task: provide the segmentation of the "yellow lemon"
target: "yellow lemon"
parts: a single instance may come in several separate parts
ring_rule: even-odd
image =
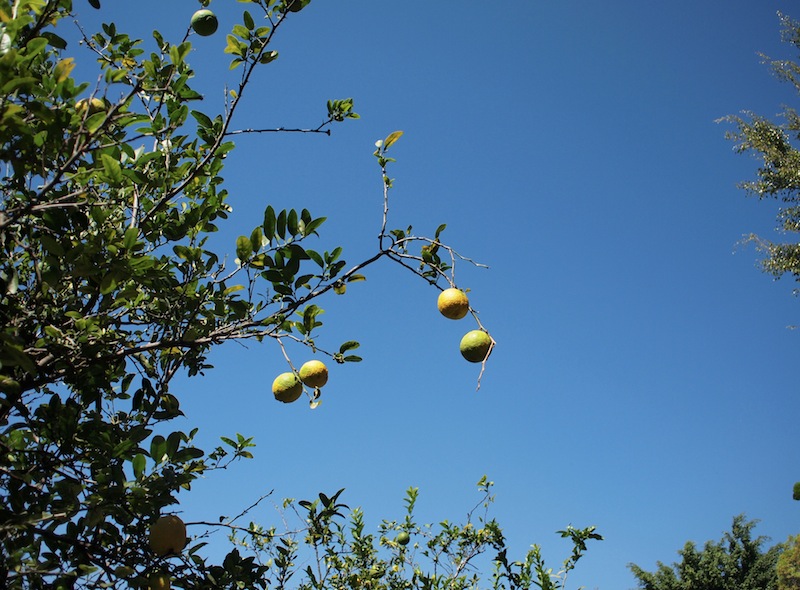
[[[302,382],[307,386],[317,388],[322,387],[328,382],[328,370],[325,364],[318,360],[312,360],[303,364],[299,371],[299,376]]]
[[[272,385],[272,391],[276,400],[285,403],[290,403],[296,401],[301,395],[303,391],[303,384],[293,372],[285,372],[276,377]]]
[[[469,310],[469,300],[464,292],[456,288],[447,288],[439,296],[437,301],[438,309],[443,316],[447,318],[456,320],[461,319],[466,316]]]
[[[487,332],[480,330],[473,330],[464,335],[460,343],[460,351],[463,357],[469,362],[478,363],[484,361],[490,349],[492,342],[491,338]]]

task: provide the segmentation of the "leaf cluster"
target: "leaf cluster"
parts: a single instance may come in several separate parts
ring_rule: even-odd
[[[800,232],[800,121],[800,115],[793,106],[784,106],[777,121],[751,112],[745,112],[738,116],[728,116],[724,120],[734,125],[735,129],[727,133],[727,137],[735,143],[737,153],[751,153],[761,160],[756,179],[740,183],[740,187],[761,199],[770,198],[780,201],[781,205],[777,213],[777,224],[779,232],[790,236]],[[762,264],[764,270],[778,278],[788,273],[800,282],[800,245],[797,240],[773,241],[754,234],[748,237],[765,255]],[[762,56],[774,75],[781,81],[789,84],[800,94],[800,64],[797,59],[772,59],[766,56]],[[800,23],[780,13],[783,40],[795,50],[800,50]]]

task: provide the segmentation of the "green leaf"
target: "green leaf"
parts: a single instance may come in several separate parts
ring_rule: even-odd
[[[137,481],[141,481],[143,477],[144,471],[146,467],[146,459],[145,455],[141,454],[137,454],[132,461],[134,477]]]
[[[107,295],[114,291],[117,287],[117,279],[113,273],[106,273],[103,277],[100,284],[100,293],[103,295]]]
[[[121,185],[123,181],[123,177],[121,168],[119,162],[114,158],[109,155],[104,153],[105,154],[101,154],[101,160],[106,177],[110,185],[111,184],[117,186]]]
[[[246,10],[245,10],[243,14],[243,21],[246,28],[251,31],[255,29],[255,25],[254,20],[251,14]]]
[[[317,219],[316,219],[305,222],[305,225],[303,229],[303,236],[308,236],[312,234],[316,233],[316,229],[322,225],[326,221],[327,217],[322,217]]]
[[[201,127],[207,129],[211,129],[213,126],[212,120],[208,116],[201,112],[193,109],[190,113],[195,119]]]
[[[35,37],[27,42],[24,51],[25,59],[29,59],[33,57],[39,53],[43,51],[48,44],[48,39],[45,37]]]
[[[282,210],[278,215],[276,222],[276,232],[278,237],[284,240],[286,235],[286,231],[287,215],[286,210]]]
[[[261,227],[257,225],[251,233],[250,240],[253,248],[253,252],[257,252],[261,249],[263,241],[263,231]]]
[[[360,347],[360,343],[356,341],[347,341],[341,345],[339,351],[342,354],[350,350],[354,350]]]
[[[162,462],[166,451],[166,440],[162,435],[157,435],[152,438],[150,449],[150,456],[157,464]]]
[[[347,280],[348,283],[355,282],[359,282],[366,281],[366,277],[364,275],[358,274],[353,274],[348,277]]]
[[[325,264],[323,259],[320,254],[315,251],[307,249],[306,253],[310,259],[314,261],[316,264],[322,268],[324,268]]]
[[[236,252],[238,260],[243,263],[247,261],[251,256],[253,252],[252,244],[249,238],[245,236],[241,236],[237,238],[236,245]]]
[[[287,228],[290,235],[294,236],[299,233],[298,216],[296,209],[291,209],[288,214],[287,219]]]
[[[276,228],[276,216],[273,208],[270,204],[265,210],[263,228],[264,236],[269,243],[275,238]]]
[[[129,227],[125,232],[123,240],[123,247],[128,250],[133,249],[136,244],[138,240],[139,230],[137,227]]]

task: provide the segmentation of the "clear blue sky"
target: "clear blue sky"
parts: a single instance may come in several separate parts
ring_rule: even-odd
[[[320,409],[274,402],[269,385],[287,367],[277,345],[227,345],[211,357],[217,369],[179,384],[188,426],[198,424],[209,447],[221,436],[239,432],[256,438],[256,458],[200,483],[181,503],[187,520],[235,514],[264,491],[301,498],[346,487],[345,502],[365,509],[368,523],[401,516],[405,488],[420,487],[419,520],[462,519],[477,498],[473,484],[485,473],[496,482],[496,515],[519,558],[531,543],[543,544],[546,559],[556,568],[568,550],[553,532],[567,525],[596,525],[606,541],[592,545],[568,585],[609,590],[635,587],[627,562],[653,570],[656,561],[673,562],[685,541],[719,539],[737,513],[762,520],[756,531],[778,542],[800,531],[800,504],[791,500],[792,483],[800,478],[798,455],[798,365],[800,310],[791,279],[774,282],[757,269],[754,249],[736,244],[749,232],[771,233],[778,204],[747,198],[735,183],[753,177],[757,161],[734,153],[717,118],[747,109],[770,116],[798,98],[771,76],[756,52],[784,57],[776,11],[800,17],[796,2],[766,0],[668,3],[522,0],[504,3],[350,0],[318,0],[287,22],[275,44],[281,56],[253,81],[240,113],[239,127],[316,126],[323,118],[326,99],[352,96],[361,119],[335,127],[333,136],[263,135],[241,137],[224,173],[235,212],[219,236],[234,258],[234,239],[258,224],[265,206],[297,207],[328,217],[318,249],[342,245],[353,264],[373,253],[380,224],[381,184],[372,144],[397,128],[406,133],[396,146],[390,225],[430,234],[441,222],[449,225],[443,237],[460,252],[490,266],[489,271],[459,265],[457,278],[499,344],[476,393],[477,367],[460,360],[456,345],[470,323],[444,320],[435,309],[436,292],[399,267],[376,266],[344,296],[325,300],[323,347],[357,338],[364,363],[333,368]],[[147,38],[153,26],[180,37],[197,2],[144,0],[121,8],[106,0],[106,16]],[[193,37],[197,86],[207,93],[206,112],[219,110],[227,70],[222,31],[212,38]],[[227,30],[246,5],[218,0],[211,5]],[[85,24],[97,17],[86,4],[75,2]],[[309,355],[298,347],[289,351],[299,364]]]

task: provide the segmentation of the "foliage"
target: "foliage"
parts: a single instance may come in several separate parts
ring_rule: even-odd
[[[315,502],[287,503],[303,521],[296,531],[237,530],[233,519],[202,525],[236,531],[235,545],[218,565],[203,557],[201,523],[188,523],[192,544],[178,557],[156,557],[147,545],[147,531],[158,516],[172,511],[195,480],[252,455],[253,439],[237,433],[209,452],[194,445],[197,430],[174,430],[170,423],[182,414],[179,392],[170,386],[177,375],[199,376],[209,369],[208,352],[228,340],[275,341],[293,372],[288,345],[305,346],[337,363],[357,362],[358,341],[348,340],[328,351],[318,343],[323,296],[344,294],[349,284],[365,280],[364,269],[382,259],[393,261],[437,288],[455,286],[455,265],[467,260],[441,241],[442,223],[431,238],[388,228],[390,177],[388,151],[402,134],[395,131],[377,144],[384,207],[377,251],[348,268],[341,246],[319,246],[324,218],[306,210],[265,208],[263,222],[239,236],[226,252],[212,251],[208,240],[231,211],[221,171],[237,134],[279,131],[330,135],[332,125],[357,118],[352,99],[329,100],[323,123],[308,129],[235,129],[234,116],[254,75],[279,57],[271,42],[286,18],[301,18],[310,0],[239,0],[247,8],[225,38],[233,82],[221,114],[201,111],[202,97],[192,86],[195,73],[187,61],[192,49],[192,31],[175,44],[154,30],[151,41],[132,38],[109,21],[97,32],[84,32],[78,53],[70,53],[60,26],[75,19],[72,0],[0,0],[0,325],[0,576],[8,588],[145,587],[151,575],[169,575],[180,588],[284,587],[300,569],[292,557],[297,538],[316,551],[318,569],[305,577],[304,587],[339,587],[355,575],[363,581],[363,565],[386,565],[391,588],[436,588],[475,584],[470,568],[475,556],[490,548],[497,551],[496,588],[559,587],[590,539],[600,538],[590,529],[562,531],[576,546],[560,577],[545,569],[537,549],[522,562],[508,562],[499,526],[488,520],[480,527],[443,524],[438,532],[426,532],[411,520],[381,527],[383,557],[367,545],[355,510],[346,536],[338,493]],[[410,549],[393,546],[385,533],[400,527],[427,541],[419,553],[433,569],[418,574]],[[99,65],[99,83],[80,82],[72,75],[88,54]],[[308,393],[312,408],[320,403],[320,389]],[[113,10],[88,0],[93,9]],[[377,575],[369,585],[384,587]],[[225,263],[235,253],[235,265]]]
[[[731,116],[724,119],[735,125],[736,130],[726,135],[736,143],[736,152],[752,152],[761,159],[762,163],[757,173],[759,179],[741,183],[742,188],[761,199],[774,198],[783,203],[778,212],[778,229],[789,236],[789,242],[774,242],[756,235],[748,237],[767,255],[762,262],[764,270],[778,278],[787,273],[800,282],[800,241],[790,239],[791,235],[800,232],[800,152],[797,147],[797,141],[800,137],[800,116],[794,107],[784,106],[781,114],[782,122],[777,122],[751,112],[745,112],[740,116]],[[778,79],[791,85],[800,93],[800,62],[791,59],[775,60],[762,56]],[[800,50],[800,23],[780,14],[783,41]]]
[[[297,534],[277,538],[275,529],[266,529],[253,523],[245,528],[226,523],[232,529],[231,538],[236,545],[255,553],[258,564],[272,564],[271,574],[280,588],[292,580],[294,586],[306,590],[330,588],[407,589],[461,589],[481,587],[483,577],[480,566],[492,569],[491,578],[485,581],[496,589],[525,589],[535,587],[550,590],[563,589],[568,574],[585,551],[587,540],[602,540],[593,527],[582,529],[568,528],[558,533],[572,542],[573,550],[557,573],[545,566],[539,546],[534,545],[522,561],[508,561],[505,539],[498,523],[488,517],[488,510],[494,499],[491,493],[493,483],[484,476],[477,484],[482,498],[469,513],[463,525],[444,520],[437,525],[417,523],[413,512],[419,493],[416,488],[408,488],[405,499],[406,513],[401,521],[382,521],[376,534],[366,533],[364,512],[356,508],[345,518],[346,505],[340,503],[341,490],[329,497],[322,493],[316,500],[284,501],[284,513],[294,513],[299,525]],[[309,562],[313,564],[301,569],[294,564]],[[486,552],[489,559],[479,560]]]
[[[790,537],[784,545],[784,549],[778,558],[777,565],[778,590],[796,590],[800,589],[800,536],[795,537]]]
[[[726,532],[719,542],[708,541],[700,551],[691,540],[678,552],[682,560],[670,567],[658,561],[656,572],[649,572],[634,564],[629,565],[641,589],[646,590],[775,590],[777,586],[776,565],[782,546],[777,545],[763,552],[761,548],[767,538],[763,537],[752,538],[751,533],[758,521],[747,521],[743,514],[734,517],[730,532]]]

